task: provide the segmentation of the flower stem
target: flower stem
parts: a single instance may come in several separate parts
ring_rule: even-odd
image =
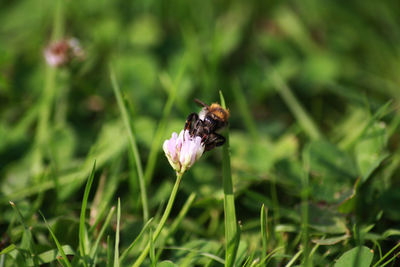
[[[176,197],[177,192],[182,178],[183,173],[177,173],[177,177],[173,188],[169,199],[165,210],[163,215],[153,235],[153,239],[148,243],[138,258],[132,266],[135,267],[139,267],[145,259],[149,253],[150,247],[151,242],[155,242],[159,236],[168,218],[174,202]]]

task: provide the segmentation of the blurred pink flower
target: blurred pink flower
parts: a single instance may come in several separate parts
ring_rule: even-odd
[[[172,133],[171,138],[165,141],[163,145],[163,149],[168,160],[171,165],[177,173],[183,174],[187,170],[200,158],[204,151],[204,145],[201,141],[201,137],[191,137],[188,131],[182,130],[178,136],[176,132]]]
[[[57,67],[62,66],[66,64],[71,60],[75,58],[79,59],[83,59],[85,55],[84,51],[81,47],[79,41],[75,38],[69,38],[71,39],[66,39],[54,42],[50,44],[45,48],[44,52],[44,56],[47,64],[53,67]]]

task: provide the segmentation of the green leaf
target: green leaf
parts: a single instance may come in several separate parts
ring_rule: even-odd
[[[230,139],[230,149],[232,153],[232,157],[231,162],[232,166],[241,171],[248,173],[253,173],[259,176],[263,175],[271,170],[276,159],[274,152],[277,151],[271,141],[264,137],[260,137],[259,139],[249,139],[244,133],[236,132],[232,132],[229,137]],[[266,153],[267,150],[271,153]]]
[[[38,261],[42,264],[58,261],[61,256],[62,258],[62,254],[61,254],[58,249],[53,249],[48,251],[47,251],[37,255]],[[63,245],[62,248],[64,251],[66,255],[75,255],[75,253],[73,249],[68,245]],[[34,266],[33,260],[29,259],[28,258],[27,263],[30,266]]]
[[[358,178],[355,183],[353,187],[353,189],[351,195],[348,197],[339,205],[338,210],[339,212],[346,213],[350,213],[355,207],[355,203],[357,195],[358,189],[360,182],[360,178]]]
[[[345,235],[337,236],[333,237],[324,239],[313,239],[312,242],[317,244],[320,245],[333,245],[345,240],[346,240],[351,236],[347,234],[343,234]]]
[[[304,149],[303,152],[304,158],[309,158],[309,169],[312,175],[310,178],[310,183],[312,187],[312,194],[313,198],[331,203],[342,200],[343,195],[336,193],[339,192],[344,192],[350,189],[357,176],[357,172],[351,157],[349,155],[342,151],[333,144],[322,140],[309,143]]]
[[[346,227],[346,222],[344,216],[336,211],[335,209],[325,205],[320,204],[320,205],[311,204],[308,206],[309,212],[309,226],[313,229],[317,230],[317,231],[329,234],[339,234],[346,233],[349,231]]]
[[[386,126],[384,123],[375,122],[371,127],[367,129],[363,136],[360,138],[355,146],[354,152],[355,154],[357,163],[361,173],[361,183],[365,182],[370,176],[375,169],[380,165],[382,161],[390,155],[387,153],[383,152],[387,144],[388,138]]]
[[[396,229],[389,229],[385,231],[382,236],[384,237],[382,238],[386,238],[385,239],[391,236],[400,236],[400,230]]]
[[[13,244],[10,245],[6,247],[0,251],[0,255],[6,254],[14,250],[15,248],[16,250],[16,246]]]
[[[373,258],[373,253],[368,247],[362,246],[361,247],[357,247],[350,250],[344,253],[336,262],[334,266],[335,267],[365,267],[370,266],[371,263]]]
[[[390,112],[389,106],[390,108],[392,101],[393,100],[390,100],[387,102],[376,111],[370,118],[367,123],[364,123],[361,129],[354,135],[351,136],[353,137],[346,140],[346,141],[342,143],[341,147],[343,147],[346,149],[353,147],[358,141],[364,137],[366,132],[368,132],[370,128],[374,125],[384,116]],[[354,127],[354,123],[353,125],[350,125],[350,127]]]

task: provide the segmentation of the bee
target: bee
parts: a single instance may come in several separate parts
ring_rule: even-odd
[[[217,133],[217,131],[225,127],[228,123],[229,114],[229,110],[223,108],[217,103],[213,103],[209,106],[201,101],[197,99],[193,100],[198,104],[203,107],[199,114],[195,113],[189,114],[186,120],[184,130],[188,130],[191,137],[198,136],[202,138],[202,142],[205,147],[205,151],[208,151],[212,149],[225,143],[225,137]]]

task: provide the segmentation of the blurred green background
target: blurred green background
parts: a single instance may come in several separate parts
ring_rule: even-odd
[[[231,113],[230,124],[231,157],[237,215],[243,229],[237,263],[242,265],[247,256],[261,256],[260,209],[263,203],[268,208],[269,250],[282,246],[281,254],[271,261],[271,266],[282,266],[297,252],[301,242],[315,249],[311,258],[315,266],[328,266],[347,250],[361,244],[374,249],[374,262],[396,244],[400,231],[399,126],[400,74],[400,1],[394,1],[193,1],[113,1],[109,0],[65,1],[32,0],[18,1],[2,0],[0,7],[0,230],[3,246],[22,243],[23,228],[8,201],[15,201],[32,233],[37,254],[55,247],[37,211],[42,211],[62,244],[77,248],[79,216],[85,182],[96,159],[97,170],[90,200],[91,212],[89,225],[102,220],[110,208],[121,198],[121,250],[131,243],[143,225],[142,208],[134,160],[110,80],[110,67],[114,71],[130,116],[145,172],[151,217],[159,215],[169,196],[175,176],[162,152],[161,144],[172,132],[181,130],[187,115],[200,109],[193,101],[195,97],[207,103],[217,102],[222,90]],[[167,241],[167,245],[194,249],[223,257],[224,222],[221,172],[221,148],[208,153],[185,175],[171,219],[175,218],[189,195],[194,192],[197,196],[188,213]],[[85,51],[85,59],[57,68],[46,66],[43,50],[54,40],[76,37]],[[180,266],[210,263],[208,258],[177,250],[164,250],[161,259],[171,259]],[[102,250],[98,262],[105,267],[106,249]],[[307,238],[302,237],[305,215],[308,219]],[[8,263],[17,258],[10,254],[0,256]],[[139,251],[132,251],[129,257],[134,260]],[[108,231],[112,240],[114,236],[111,227]],[[89,235],[96,236],[94,229]]]

